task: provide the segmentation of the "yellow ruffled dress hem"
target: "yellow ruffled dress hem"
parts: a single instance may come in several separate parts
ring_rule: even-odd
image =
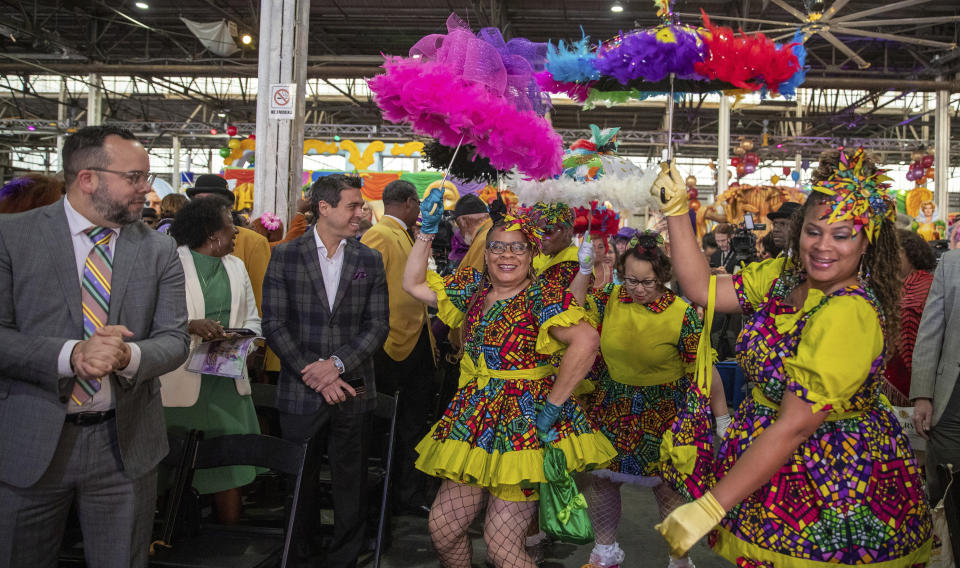
[[[535,501],[539,499],[538,488],[540,483],[546,482],[543,470],[543,450],[539,448],[502,452],[489,452],[459,440],[434,440],[432,431],[415,447],[419,455],[415,465],[418,469],[430,475],[488,489],[495,497],[508,501]],[[587,471],[605,467],[616,456],[616,452],[605,436],[598,431],[566,437],[553,443],[562,450],[566,458],[568,471]]]
[[[736,564],[738,558],[742,557],[747,559],[771,563],[778,568],[836,568],[839,564],[812,560],[787,556],[742,540],[738,538],[722,527],[715,528],[717,538],[712,547],[715,552],[732,563]],[[929,561],[932,547],[932,539],[928,539],[923,545],[907,555],[896,559],[882,562],[869,563],[870,568],[904,568],[919,564],[925,564]]]

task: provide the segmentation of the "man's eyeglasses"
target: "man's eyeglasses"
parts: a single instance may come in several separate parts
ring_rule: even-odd
[[[623,279],[624,285],[630,288],[637,288],[639,285],[646,289],[654,289],[658,285],[658,281],[655,279],[651,279],[639,280],[632,278],[627,277]]]
[[[512,242],[494,241],[489,241],[486,246],[487,250],[495,254],[503,254],[509,249],[511,253],[519,255],[525,252],[529,249],[529,243],[517,241]]]
[[[127,171],[119,171],[103,168],[89,167],[84,169],[94,171],[111,173],[123,177],[131,186],[139,186],[141,183],[146,182],[148,186],[151,186],[158,175],[156,173],[137,170]]]

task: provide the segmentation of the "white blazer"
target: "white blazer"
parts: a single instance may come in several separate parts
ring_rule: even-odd
[[[260,336],[261,332],[261,321],[256,305],[251,283],[244,264],[239,258],[231,255],[221,257],[230,282],[231,300],[229,323],[226,327],[250,329]],[[201,385],[201,375],[187,370],[188,359],[181,367],[160,377],[162,402],[164,407],[188,407],[194,405],[198,399]],[[187,246],[181,246],[177,249],[184,272],[188,320],[201,319],[205,318],[205,306],[200,282],[190,250]],[[251,395],[251,386],[245,370],[243,378],[234,380],[239,395]],[[191,351],[202,341],[199,336],[191,334]],[[223,376],[220,380],[230,380]]]

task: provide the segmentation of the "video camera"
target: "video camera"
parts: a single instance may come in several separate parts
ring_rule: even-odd
[[[755,231],[766,230],[766,224],[756,224],[751,213],[747,212],[744,216],[744,222],[737,227],[730,238],[731,247],[734,252],[735,259],[738,266],[742,263],[747,264],[758,261],[757,250],[757,238]]]

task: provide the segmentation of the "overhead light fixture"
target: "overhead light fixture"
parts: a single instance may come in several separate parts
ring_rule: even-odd
[[[619,3],[621,2],[615,2],[610,6],[610,11],[616,13],[620,13],[624,11],[624,7]]]
[[[139,1],[134,4],[138,9],[144,10],[149,9],[149,5],[145,2]]]
[[[243,34],[241,37],[241,42],[245,45],[249,45],[251,44],[253,39],[251,35],[249,34]]]

